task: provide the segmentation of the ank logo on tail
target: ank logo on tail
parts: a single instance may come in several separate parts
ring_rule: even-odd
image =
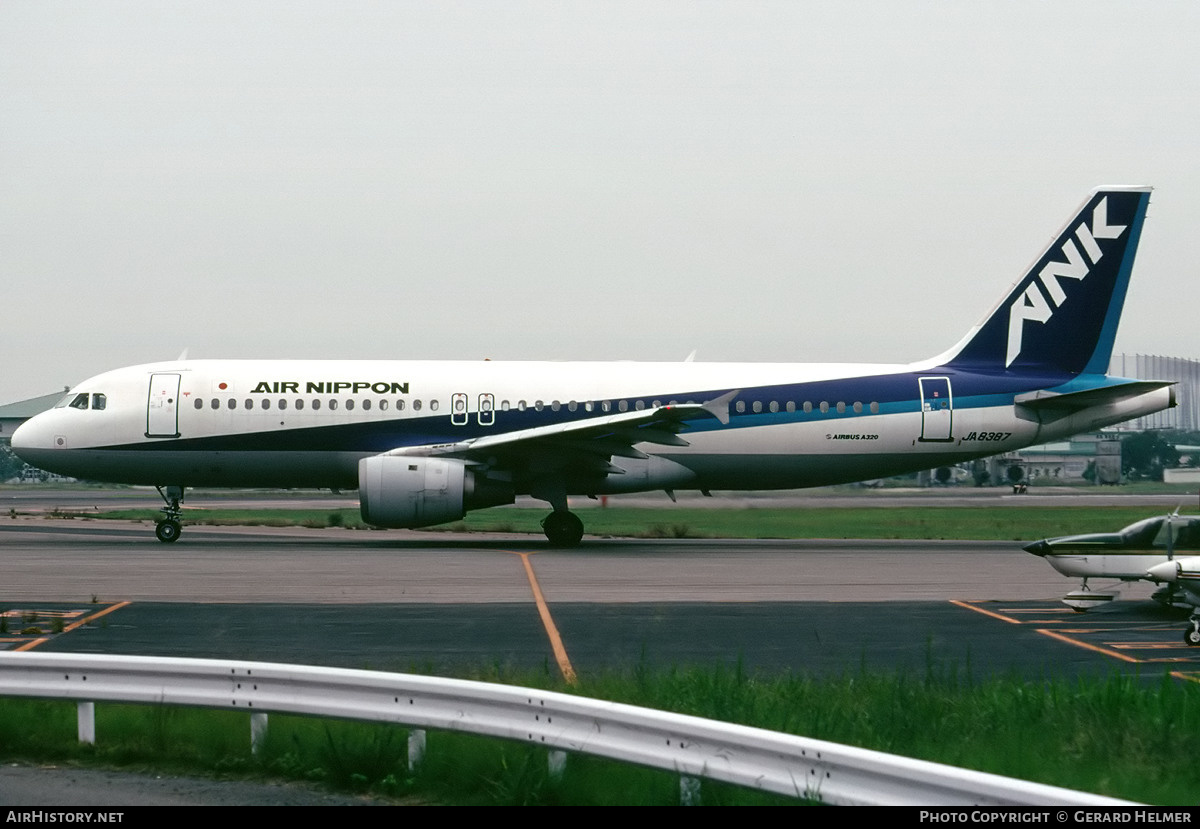
[[[1131,275],[1152,188],[1144,186],[1106,186],[1095,189],[1064,224],[1007,294],[955,349],[939,358],[947,368],[1037,376],[1040,382],[1053,375],[1105,374]]]
[[[1006,367],[1011,365],[1021,351],[1025,322],[1043,324],[1050,320],[1055,310],[1067,300],[1067,294],[1058,279],[1067,278],[1082,281],[1087,277],[1092,268],[1103,257],[1103,251],[1097,239],[1117,240],[1128,226],[1124,225],[1109,225],[1107,221],[1108,196],[1104,196],[1093,211],[1091,228],[1084,222],[1079,224],[1072,239],[1068,238],[1060,248],[1067,262],[1051,261],[1042,268],[1038,275],[1042,288],[1032,281],[1010,307]],[[1080,253],[1075,240],[1082,246],[1084,253]]]

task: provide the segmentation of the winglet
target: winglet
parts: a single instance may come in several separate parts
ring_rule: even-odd
[[[732,401],[742,390],[736,389],[719,396],[702,404],[703,408],[717,418],[722,425],[726,425],[730,422],[729,406]]]

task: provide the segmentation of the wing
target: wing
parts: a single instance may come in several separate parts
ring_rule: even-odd
[[[392,456],[459,458],[477,466],[534,474],[566,470],[599,474],[623,474],[624,470],[611,464],[611,457],[648,458],[647,454],[634,447],[646,443],[668,446],[688,446],[688,442],[680,436],[694,421],[715,419],[722,423],[729,423],[729,403],[741,392],[739,388],[701,404],[679,404],[654,407],[639,411],[609,414],[510,432],[477,437],[455,443],[402,447],[382,454]]]

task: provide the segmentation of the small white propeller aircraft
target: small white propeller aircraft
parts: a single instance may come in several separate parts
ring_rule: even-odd
[[[1193,608],[1188,627],[1184,633],[1184,642],[1190,646],[1200,646],[1200,556],[1186,556],[1157,564],[1149,568],[1147,575],[1154,580],[1165,582],[1181,590],[1186,595],[1186,600]]]
[[[11,446],[23,459],[40,468],[78,478],[158,486],[167,504],[155,534],[164,543],[177,540],[186,486],[359,488],[363,520],[380,527],[421,527],[459,519],[469,510],[509,503],[520,493],[544,500],[554,509],[542,524],[551,545],[575,546],[584,534],[581,520],[568,510],[568,496],[663,490],[756,490],[815,486],[877,478],[998,454],[1142,416],[1174,405],[1172,385],[1105,375],[1150,197],[1150,187],[1098,187],[987,316],[948,352],[916,364],[518,362],[180,360],[108,371],[78,384],[54,409],[32,418],[14,433]],[[936,303],[917,295],[913,311],[936,319]]]
[[[1063,596],[1063,603],[1081,612],[1115,600],[1121,591],[1114,589],[1093,590],[1089,585],[1089,579],[1102,579],[1126,582],[1145,580],[1161,583],[1174,581],[1153,575],[1160,566],[1173,563],[1178,552],[1200,551],[1200,516],[1183,516],[1176,513],[1148,518],[1134,523],[1115,533],[1082,534],[1045,539],[1024,546],[1026,551],[1043,558],[1057,571],[1065,576],[1081,578],[1080,588]],[[1166,605],[1195,605],[1181,590],[1168,584],[1153,594],[1154,600]]]

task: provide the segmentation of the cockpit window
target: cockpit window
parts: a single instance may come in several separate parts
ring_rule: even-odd
[[[1200,524],[1193,519],[1182,526],[1176,526],[1175,547],[1178,549],[1183,549],[1194,550],[1200,548]]]
[[[89,410],[89,400],[91,410],[105,410],[107,401],[106,395],[102,393],[76,393],[72,392],[63,397],[53,408],[60,408],[69,407],[81,410]]]
[[[1177,519],[1158,519],[1161,523],[1153,543],[1154,548],[1168,548],[1168,541],[1173,548],[1193,550],[1197,548],[1199,526],[1193,522]]]
[[[1163,519],[1161,516],[1145,519],[1127,527],[1120,534],[1124,543],[1131,545],[1144,544],[1148,546],[1153,540],[1159,531]]]

